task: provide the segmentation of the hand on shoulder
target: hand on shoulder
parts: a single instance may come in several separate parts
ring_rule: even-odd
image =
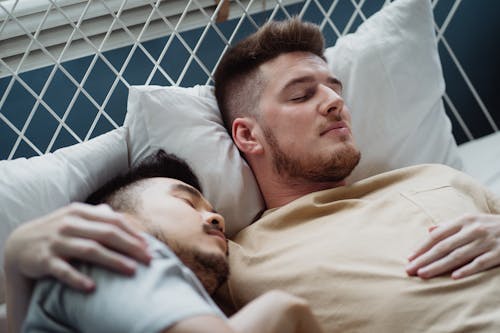
[[[125,274],[132,274],[135,270],[135,260],[148,263],[150,259],[145,242],[138,232],[133,229],[122,214],[115,212],[107,205],[94,206],[80,203],[73,203],[52,213],[22,225],[13,232],[7,240],[5,252],[5,269],[7,273],[19,274],[30,279],[36,279],[51,275],[74,288],[85,290],[90,290],[94,287],[93,282],[70,265],[69,260],[76,259],[100,265]]]

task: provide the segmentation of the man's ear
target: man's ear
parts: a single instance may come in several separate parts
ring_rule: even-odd
[[[263,147],[259,139],[259,134],[260,128],[257,122],[252,118],[246,117],[241,118],[237,118],[233,121],[232,128],[232,132],[233,140],[241,152],[248,155],[252,155],[259,154],[263,152]]]

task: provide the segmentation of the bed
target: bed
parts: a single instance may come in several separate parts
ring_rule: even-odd
[[[154,149],[163,148],[188,160],[200,178],[208,199],[227,217],[229,233],[233,235],[250,223],[264,207],[253,176],[223,128],[210,85],[214,69],[227,46],[252,32],[268,19],[283,19],[296,15],[320,25],[329,48],[326,54],[332,69],[344,82],[346,99],[352,110],[354,130],[363,153],[362,164],[352,176],[351,181],[396,168],[421,163],[442,163],[464,170],[500,196],[500,132],[499,98],[494,88],[500,86],[498,71],[499,50],[491,47],[490,41],[463,37],[499,29],[492,8],[500,4],[481,5],[476,2],[398,0],[387,8],[391,1],[338,0],[334,1],[313,0],[149,1],[41,1],[10,1],[0,1],[0,237],[2,249],[7,236],[18,224],[75,200],[81,200],[115,174],[124,171]],[[467,30],[474,15],[482,15],[483,23],[473,33]],[[488,47],[490,53],[473,52]],[[376,90],[371,80],[377,80]]]

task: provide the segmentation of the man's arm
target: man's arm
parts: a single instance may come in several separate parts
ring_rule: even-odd
[[[135,265],[132,260],[125,257],[122,253],[126,254],[137,260],[147,263],[150,259],[145,243],[141,236],[131,228],[121,214],[114,213],[107,205],[93,206],[81,204],[72,204],[48,215],[20,226],[10,236],[6,244],[4,265],[6,281],[7,320],[10,332],[18,332],[26,313],[31,293],[32,280],[51,275],[66,283],[74,288],[84,290],[91,290],[95,287],[93,281],[78,271],[68,263],[68,259],[80,259],[102,265],[126,274],[132,274],[135,269]]]
[[[240,333],[240,331],[236,331],[231,328],[226,321],[218,317],[212,316],[206,315],[208,316],[198,316],[190,318],[183,320],[176,324],[172,327],[165,330],[161,333],[209,333],[213,332],[222,333]]]
[[[23,276],[17,269],[8,269],[8,262],[5,263],[6,268],[5,281],[7,312],[7,331],[13,333],[21,331],[21,326],[26,314],[32,289],[32,281]]]
[[[310,308],[306,301],[302,299],[281,291],[270,291],[251,302],[230,318],[228,322],[214,316],[200,316],[187,319],[180,322],[162,333],[210,333],[212,332],[229,333],[319,333],[323,332],[317,320],[312,313]]]
[[[314,316],[307,302],[303,299],[281,291],[270,291],[251,302],[230,318],[229,322],[234,331],[242,333],[253,333],[257,332],[264,333],[319,333],[323,332],[317,320]]]

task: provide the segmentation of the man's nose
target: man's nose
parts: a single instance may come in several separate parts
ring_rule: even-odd
[[[206,223],[216,227],[222,231],[223,232],[225,232],[225,223],[224,219],[220,214],[213,212],[207,212],[205,217],[205,221]]]
[[[344,105],[344,101],[342,97],[334,90],[329,87],[324,85],[320,85],[319,90],[320,88],[320,93],[322,98],[319,107],[318,105],[318,110],[322,115],[327,116],[333,113],[335,116],[340,117],[340,113],[342,110]]]

